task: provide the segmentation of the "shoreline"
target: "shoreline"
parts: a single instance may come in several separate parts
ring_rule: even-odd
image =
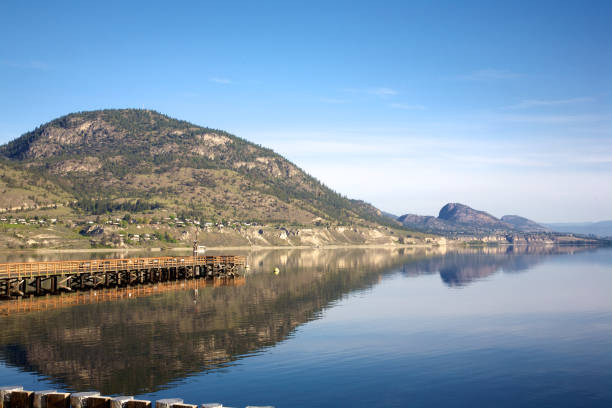
[[[503,247],[518,246],[522,247],[533,246],[543,247],[544,246],[566,246],[570,245],[600,247],[604,247],[603,243],[544,243],[540,242],[528,243],[496,243],[492,245],[480,245],[470,244],[463,242],[447,242],[443,244],[437,243],[409,244],[336,244],[317,246],[302,245],[296,246],[216,246],[206,247],[205,251],[250,251],[273,250],[292,250],[296,249],[300,250],[317,249],[329,250],[338,249],[370,249],[417,248],[463,247]],[[177,247],[163,248],[155,247],[153,248],[100,248],[48,249],[22,249],[18,250],[4,249],[0,249],[0,254],[10,253],[13,254],[29,254],[33,253],[40,254],[85,253],[141,252],[150,252],[154,253],[163,252],[180,252],[191,251],[192,247]]]
[[[216,246],[206,247],[205,251],[234,250],[244,251],[263,250],[296,249],[325,249],[378,248],[410,248],[439,247],[443,245],[423,244],[417,244],[413,245],[403,244],[358,244],[340,245],[311,246],[306,245],[294,246]],[[176,252],[191,251],[192,247],[171,247],[169,248],[94,248],[88,249],[84,248],[66,249],[22,249],[18,250],[0,249],[0,254],[9,252],[12,253],[36,253],[40,254],[55,253],[101,253],[124,252]]]

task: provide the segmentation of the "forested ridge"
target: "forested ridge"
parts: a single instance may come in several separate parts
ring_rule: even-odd
[[[348,199],[329,188],[272,150],[252,143],[221,130],[199,126],[149,110],[133,109],[110,109],[69,114],[45,124],[0,147],[0,155],[14,166],[48,183],[51,189],[64,192],[73,198],[79,211],[92,214],[122,210],[135,211],[165,209],[185,212],[204,218],[219,217],[309,224],[322,221],[344,223],[390,223],[375,207],[361,201]]]

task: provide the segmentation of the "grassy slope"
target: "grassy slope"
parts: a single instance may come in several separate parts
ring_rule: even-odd
[[[53,191],[66,191],[78,199],[86,198],[124,200],[144,199],[162,204],[169,211],[209,219],[234,219],[309,225],[320,218],[327,222],[368,224],[389,222],[372,206],[362,202],[348,199],[336,193],[276,153],[222,131],[202,127],[168,117],[152,111],[127,109],[86,112],[68,115],[44,125],[1,147],[0,154],[39,173],[57,186]]]
[[[74,197],[52,182],[16,164],[5,161],[0,161],[0,210],[24,208],[23,209],[49,206],[58,204],[62,205],[74,200]]]

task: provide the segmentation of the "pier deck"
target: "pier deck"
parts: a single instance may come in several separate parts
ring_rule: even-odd
[[[0,297],[9,298],[60,293],[101,288],[120,287],[185,279],[214,278],[232,278],[238,275],[247,262],[244,256],[183,256],[181,257],[166,257],[103,259],[16,263],[0,263]]]

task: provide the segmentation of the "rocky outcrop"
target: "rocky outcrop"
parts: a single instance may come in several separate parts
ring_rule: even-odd
[[[105,230],[100,226],[96,225],[92,225],[84,228],[80,231],[80,234],[86,236],[92,236],[101,235],[105,233]]]
[[[514,229],[511,225],[503,222],[497,218],[483,211],[477,210],[465,205],[458,203],[450,203],[441,208],[438,219],[458,224],[463,224],[475,227],[494,229]]]
[[[508,215],[499,219],[486,212],[474,209],[466,205],[458,203],[447,203],[440,211],[438,217],[407,214],[397,218],[404,226],[415,229],[450,236],[464,236],[470,239],[493,241],[513,242],[519,240],[528,240],[525,234],[536,233],[546,233],[550,231],[546,228],[532,221],[520,216]]]

